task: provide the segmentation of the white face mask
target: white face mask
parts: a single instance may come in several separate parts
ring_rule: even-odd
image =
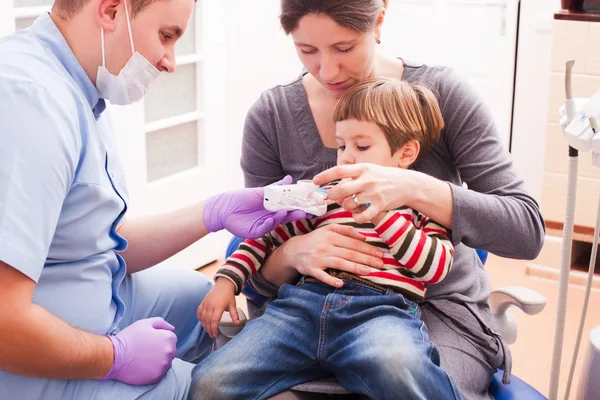
[[[108,100],[113,104],[118,105],[127,105],[141,100],[147,92],[151,84],[158,76],[160,72],[147,60],[139,53],[134,50],[130,21],[127,6],[127,0],[124,3],[127,20],[132,56],[117,77],[106,69],[105,64],[104,32],[101,27],[101,37],[102,65],[98,69],[96,80],[96,86],[99,93],[99,97]]]

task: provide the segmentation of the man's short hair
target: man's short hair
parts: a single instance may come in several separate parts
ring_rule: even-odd
[[[57,12],[61,16],[69,18],[74,16],[80,12],[83,8],[90,0],[55,0],[53,7],[53,10]],[[131,7],[129,11],[132,19],[141,11],[146,7],[151,4],[158,1],[164,1],[162,0],[129,0]]]

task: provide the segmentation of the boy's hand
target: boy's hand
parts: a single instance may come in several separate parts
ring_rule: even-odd
[[[368,222],[371,222],[374,226],[378,225],[385,216],[387,212],[386,211],[382,211],[378,213]],[[368,207],[368,205],[361,205],[352,210],[353,216],[361,213],[365,211]],[[338,199],[337,203],[341,206],[343,201]]]
[[[225,278],[217,278],[215,285],[204,298],[197,311],[197,316],[206,332],[214,339],[218,334],[219,323],[224,311],[228,310],[235,325],[239,325],[239,317],[237,313],[235,298],[235,286],[231,281]]]
[[[385,217],[386,213],[387,212],[383,211],[377,214],[371,219],[371,223],[376,226],[380,223],[383,218]]]

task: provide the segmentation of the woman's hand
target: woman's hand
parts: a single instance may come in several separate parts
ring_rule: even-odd
[[[382,213],[412,203],[415,194],[414,171],[365,163],[363,164],[343,165],[334,167],[321,173],[314,177],[313,182],[319,185],[339,179],[343,180],[328,192],[328,199],[335,201],[341,201],[341,205],[347,210],[352,211],[357,223],[373,222],[381,218]]]
[[[365,243],[366,238],[353,227],[333,224],[323,227],[307,234],[294,237],[287,241],[282,247],[288,265],[292,265],[300,274],[311,276],[331,286],[338,287],[344,286],[342,280],[331,276],[324,271],[329,268],[344,271],[358,275],[365,275],[372,271],[370,267],[379,268],[383,266],[383,252],[375,246]]]

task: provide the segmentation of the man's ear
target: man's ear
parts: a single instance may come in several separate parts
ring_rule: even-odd
[[[394,153],[394,157],[397,159],[397,163],[399,168],[407,169],[415,162],[418,157],[420,150],[420,143],[416,140],[412,139],[407,142]]]
[[[117,12],[124,12],[123,3],[124,0],[99,0],[97,7],[96,18],[99,24],[104,30],[104,31],[111,32],[116,29],[116,18]]]

